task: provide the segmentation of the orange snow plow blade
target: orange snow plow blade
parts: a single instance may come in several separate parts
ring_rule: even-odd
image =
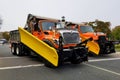
[[[58,65],[58,55],[56,50],[48,45],[44,42],[43,41],[38,39],[38,38],[34,36],[30,33],[24,29],[19,27],[20,36],[21,40],[21,42],[34,51],[39,55],[41,56],[48,61],[53,65],[57,67]]]

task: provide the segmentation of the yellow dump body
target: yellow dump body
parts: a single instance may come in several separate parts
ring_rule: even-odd
[[[58,55],[56,50],[48,45],[44,42],[40,40],[36,37],[34,36],[30,33],[22,28],[19,27],[20,36],[21,40],[21,42],[34,51],[39,55],[41,56],[52,64],[57,67],[58,65]]]
[[[99,53],[100,49],[98,44],[96,42],[92,41],[88,41],[86,46],[88,47],[88,51],[92,52],[97,55],[99,55]],[[83,36],[81,36],[82,40],[83,41],[87,39]]]

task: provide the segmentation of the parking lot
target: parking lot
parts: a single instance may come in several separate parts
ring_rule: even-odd
[[[90,57],[89,56],[89,61],[81,64],[76,65],[68,63],[66,63],[58,68],[56,68],[54,69],[45,67],[43,63],[36,57],[31,57],[25,56],[21,57],[13,56],[10,52],[10,50],[9,45],[3,44],[5,45],[0,45],[0,80],[120,80],[120,52],[112,53],[114,54],[105,55]]]

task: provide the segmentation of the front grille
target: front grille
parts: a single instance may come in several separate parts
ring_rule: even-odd
[[[76,33],[66,32],[68,33],[63,33],[63,35],[64,43],[67,44],[79,43],[80,41],[79,35],[80,34]]]

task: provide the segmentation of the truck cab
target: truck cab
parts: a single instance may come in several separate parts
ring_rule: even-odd
[[[37,24],[39,25],[35,26],[29,26],[28,28],[34,27],[31,33],[38,38],[43,41],[48,43],[52,45],[52,47],[56,48],[57,50],[59,47],[59,40],[60,36],[61,36],[63,40],[62,45],[63,43],[63,48],[68,48],[74,46],[72,47],[77,46],[75,45],[81,42],[78,31],[76,30],[74,30],[70,29],[72,30],[65,28],[65,27],[60,21],[56,20],[39,20]]]

